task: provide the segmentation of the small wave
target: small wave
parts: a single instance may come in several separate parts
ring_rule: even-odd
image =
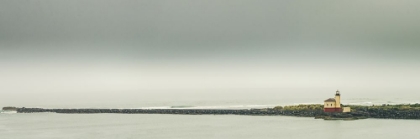
[[[169,108],[190,108],[195,106],[172,106]]]
[[[0,110],[0,113],[5,114],[13,114],[18,112],[16,111],[6,111]]]
[[[271,108],[276,106],[278,105],[231,105],[229,106],[201,106],[189,107],[192,109],[244,109],[261,108]]]
[[[142,107],[139,109],[170,109],[170,106],[159,106],[157,107]]]

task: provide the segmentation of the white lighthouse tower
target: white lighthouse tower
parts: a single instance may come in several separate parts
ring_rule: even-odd
[[[337,90],[335,96],[336,103],[335,104],[335,108],[341,109],[341,102],[340,98],[341,100],[341,95],[339,90]]]

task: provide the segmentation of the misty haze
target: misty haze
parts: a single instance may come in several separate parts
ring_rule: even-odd
[[[420,25],[420,0],[357,0],[347,1],[325,0],[284,0],[280,1],[270,0],[126,0],[39,0],[35,1],[17,0],[1,0],[0,8],[0,107],[4,107],[0,114],[0,138],[178,138],[228,138],[232,139],[265,138],[362,138],[368,136],[372,138],[414,138],[420,135],[416,130],[420,119]],[[306,115],[306,111],[290,114],[288,109],[299,109],[292,106],[304,106],[323,115],[318,121],[319,115]],[[73,112],[72,109],[109,110],[109,113],[88,111]],[[349,115],[363,120],[336,120],[337,114],[340,119]],[[130,114],[118,114],[122,108],[134,111]],[[385,113],[374,113],[367,109],[374,109]],[[345,108],[351,108],[351,112],[344,113]],[[46,109],[41,112],[32,108]],[[329,112],[331,108],[340,112]],[[394,112],[400,115],[388,116]],[[64,112],[56,109],[69,109]],[[10,114],[9,109],[17,112]],[[108,109],[120,109],[115,112]],[[210,110],[205,112],[192,110]],[[407,120],[393,120],[389,119],[411,119]]]

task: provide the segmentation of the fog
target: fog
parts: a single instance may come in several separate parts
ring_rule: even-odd
[[[280,1],[270,0],[261,1],[245,0],[158,0],[87,0],[62,1],[58,0],[28,1],[20,0],[1,0],[0,8],[0,94],[4,96],[0,101],[17,101],[20,96],[26,95],[33,96],[48,94],[70,96],[74,94],[83,94],[87,97],[101,94],[111,96],[118,94],[133,93],[141,96],[144,92],[173,94],[180,93],[222,92],[242,93],[234,89],[252,90],[256,93],[263,93],[267,88],[276,93],[292,95],[290,90],[311,91],[318,93],[340,89],[355,93],[359,92],[376,94],[380,92],[418,94],[420,78],[420,46],[420,2],[415,0],[360,0],[346,1],[324,0],[317,1],[289,0]]]

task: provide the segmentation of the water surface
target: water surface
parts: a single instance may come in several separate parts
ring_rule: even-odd
[[[145,138],[178,139],[218,139],[222,138],[231,139],[245,139],[266,138],[270,139],[287,138],[292,139],[297,138],[301,139],[305,138],[318,139],[336,139],[373,138],[384,139],[407,138],[418,138],[420,134],[417,129],[420,128],[420,121],[414,120],[395,120],[373,119],[350,121],[327,121],[310,118],[306,118],[282,116],[249,116],[227,115],[178,115],[132,114],[67,114],[40,113],[36,114],[0,114],[0,134],[2,139],[17,138],[15,139],[48,138],[54,139],[59,138],[65,138],[72,139],[76,138],[85,139],[99,138],[103,139],[126,138]]]

